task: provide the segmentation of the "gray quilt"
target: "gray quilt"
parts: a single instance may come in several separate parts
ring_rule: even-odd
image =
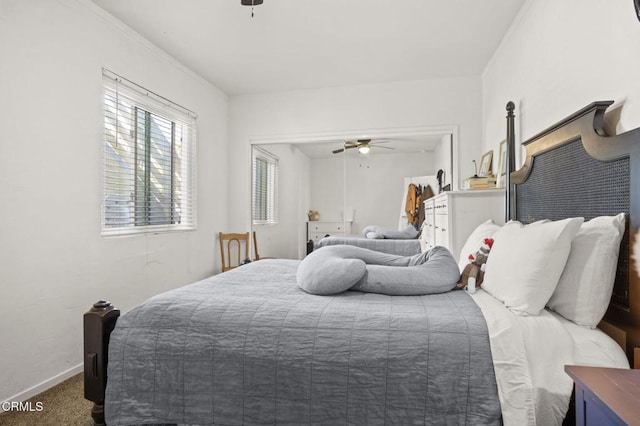
[[[319,296],[306,293],[296,285],[296,270],[299,262],[290,260],[262,260],[154,297],[121,317],[111,337],[105,410],[108,425],[174,424],[205,425],[379,425],[439,424],[446,425],[499,425],[501,416],[486,325],[482,313],[468,295],[460,291],[424,296],[391,296],[351,291],[332,296]]]
[[[317,248],[334,245],[351,245],[390,254],[394,254],[404,256],[411,256],[421,252],[420,240],[416,239],[403,240],[385,239],[374,239],[351,237],[324,237],[316,245]]]

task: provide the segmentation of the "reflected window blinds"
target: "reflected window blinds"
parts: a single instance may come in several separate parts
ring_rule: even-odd
[[[253,189],[252,200],[252,218],[254,224],[274,224],[278,222],[278,196],[277,192],[278,182],[278,157],[259,147],[253,147],[252,162]]]

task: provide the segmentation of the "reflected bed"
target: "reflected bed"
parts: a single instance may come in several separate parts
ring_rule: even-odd
[[[384,253],[393,254],[404,256],[411,256],[421,252],[421,247],[420,240],[416,239],[373,239],[358,237],[346,237],[331,236],[322,238],[317,244],[315,248],[318,249],[326,246],[339,245],[351,245]]]

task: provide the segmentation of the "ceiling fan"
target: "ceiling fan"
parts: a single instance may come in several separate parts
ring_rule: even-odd
[[[390,149],[394,149],[396,148],[383,146],[379,145],[390,142],[389,140],[380,140],[372,141],[372,139],[359,139],[354,141],[345,141],[343,148],[338,149],[331,151],[335,154],[341,153],[348,149],[354,148],[358,148],[358,151],[362,154],[366,154],[374,147],[379,148]]]

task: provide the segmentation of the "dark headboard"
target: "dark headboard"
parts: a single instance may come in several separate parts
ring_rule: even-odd
[[[558,220],[570,217],[582,216],[586,220],[603,215],[615,215],[622,212],[628,213],[627,227],[622,241],[614,290],[607,314],[599,327],[625,348],[632,362],[634,348],[640,346],[640,278],[634,267],[629,263],[632,240],[640,222],[640,201],[638,194],[640,187],[640,128],[616,136],[608,136],[604,130],[604,111],[614,102],[606,101],[591,104],[523,143],[526,149],[526,160],[521,169],[511,172],[507,183],[508,202],[506,212],[509,218],[528,223],[542,219]],[[512,165],[515,149],[513,102],[507,105],[507,157]]]

